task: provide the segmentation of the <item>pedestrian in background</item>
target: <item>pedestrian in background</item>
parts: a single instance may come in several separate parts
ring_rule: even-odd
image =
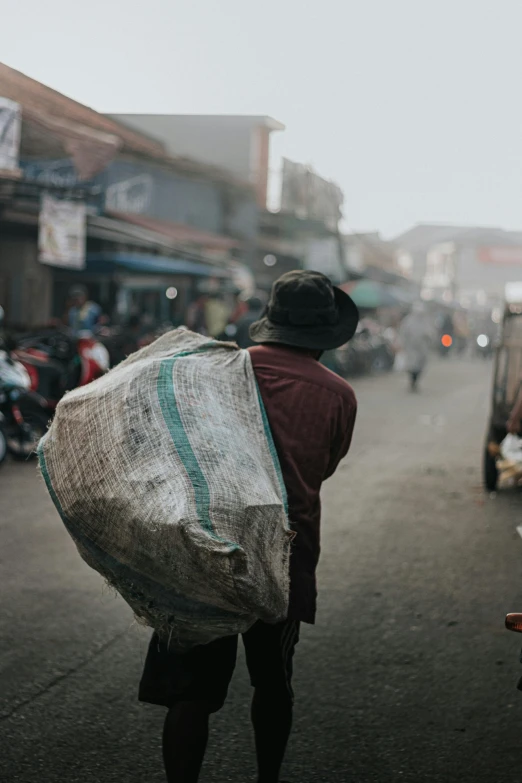
[[[419,302],[414,304],[411,312],[402,322],[399,329],[399,343],[404,356],[405,368],[409,375],[411,391],[417,391],[419,380],[426,366],[433,343],[433,334],[430,320],[423,303]]]
[[[204,307],[205,323],[208,335],[212,337],[217,338],[224,333],[227,325],[230,313],[230,309],[227,305],[222,294],[216,293],[212,293],[207,298]]]
[[[239,347],[245,349],[255,344],[250,336],[250,326],[261,318],[264,308],[264,304],[260,297],[254,296],[247,300],[247,311],[239,317],[235,324],[236,328],[235,341]]]
[[[250,326],[250,337],[257,345],[249,350],[254,370],[273,436],[287,492],[290,524],[296,535],[290,561],[290,589],[289,612],[286,621],[273,625],[258,622],[243,635],[247,663],[254,692],[251,714],[254,728],[259,783],[277,783],[291,729],[293,706],[292,675],[294,650],[299,638],[300,622],[314,624],[316,611],[316,572],[320,548],[320,493],[322,482],[333,474],[350,446],[356,413],[356,400],[352,387],[319,363],[322,352],[345,344],[354,334],[358,320],[357,309],[348,295],[333,286],[327,277],[317,272],[298,271],[288,273],[275,282],[266,315]],[[222,638],[181,655],[173,652],[155,635],[150,645],[140,686],[140,700],[169,707],[163,737],[164,760],[169,783],[197,783],[209,734],[209,716],[223,707],[235,666],[238,642],[237,636]]]
[[[102,315],[102,310],[99,304],[88,300],[88,292],[86,287],[82,285],[76,285],[71,288],[69,293],[71,304],[68,314],[68,322],[71,329],[76,333],[80,331],[94,331]]]

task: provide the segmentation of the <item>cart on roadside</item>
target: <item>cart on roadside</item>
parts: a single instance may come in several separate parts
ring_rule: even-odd
[[[496,349],[493,379],[491,411],[484,453],[483,471],[484,483],[487,490],[496,491],[499,476],[497,462],[501,444],[507,433],[507,422],[520,389],[522,380],[522,301],[506,304],[504,311],[500,341]]]

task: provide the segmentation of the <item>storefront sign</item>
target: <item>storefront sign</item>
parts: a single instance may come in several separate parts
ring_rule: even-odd
[[[81,185],[85,187],[85,182],[80,182],[78,175],[70,158],[64,159],[45,161],[20,161],[20,168],[22,169],[25,180],[49,187],[66,188],[73,188]]]
[[[21,125],[21,108],[19,104],[7,98],[0,97],[0,170],[15,171],[18,169],[18,162],[20,145]]]
[[[148,212],[151,204],[153,185],[152,177],[146,174],[142,174],[110,185],[107,189],[106,196],[106,209],[115,212],[131,214],[143,214]]]
[[[68,268],[81,269],[85,267],[86,221],[86,207],[84,203],[57,199],[47,194],[42,197],[39,221],[39,258],[42,263]]]

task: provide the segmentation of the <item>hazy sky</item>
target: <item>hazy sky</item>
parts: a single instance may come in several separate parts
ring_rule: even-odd
[[[273,166],[282,155],[314,165],[320,174],[336,180],[345,191],[345,223],[355,229],[378,229],[389,236],[422,221],[443,221],[493,225],[522,229],[522,0],[275,0],[93,0],[79,5],[67,0],[0,0],[2,27],[0,60],[100,111],[269,114],[286,124],[287,131],[273,136]]]

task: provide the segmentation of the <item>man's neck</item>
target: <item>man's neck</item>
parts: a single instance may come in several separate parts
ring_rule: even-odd
[[[267,347],[288,351],[310,357],[318,361],[319,361],[324,351],[283,344],[279,343],[262,343]]]

